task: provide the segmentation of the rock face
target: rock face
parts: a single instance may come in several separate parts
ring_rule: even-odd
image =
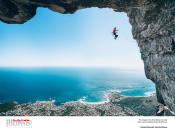
[[[159,102],[166,105],[169,109],[175,112],[175,1],[173,0],[0,0],[0,20],[7,23],[23,23],[32,18],[36,13],[37,7],[44,7],[60,13],[73,13],[77,10],[85,8],[95,7],[104,8],[111,8],[117,12],[126,12],[129,18],[132,28],[133,37],[137,40],[145,67],[145,71],[147,78],[151,79],[156,85],[157,97]]]

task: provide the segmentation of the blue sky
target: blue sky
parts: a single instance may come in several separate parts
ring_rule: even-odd
[[[65,15],[53,12],[47,9],[39,8],[37,11],[37,14],[33,19],[22,25],[9,25],[1,22],[0,25],[1,32],[0,49],[0,66],[28,67],[39,66],[45,67],[52,66],[75,66],[110,67],[114,67],[126,69],[139,69],[143,70],[143,63],[140,56],[139,49],[136,42],[133,38],[131,32],[131,26],[127,17],[126,13],[117,13],[109,9],[103,9],[93,8],[80,10],[73,14],[67,14]],[[119,36],[117,40],[114,40],[111,32],[115,25],[119,30]]]

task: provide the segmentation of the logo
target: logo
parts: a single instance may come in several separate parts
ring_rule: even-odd
[[[26,127],[27,128],[32,126],[32,121],[28,119],[7,119],[6,122],[6,126],[9,127],[23,127],[21,128]]]

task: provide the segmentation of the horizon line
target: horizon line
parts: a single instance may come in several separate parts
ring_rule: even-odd
[[[138,71],[144,71],[144,68],[130,68],[132,67],[128,68],[130,67],[126,68],[124,67],[110,66],[0,66],[0,68],[99,68],[112,69],[127,70],[138,70],[136,71],[140,70]]]

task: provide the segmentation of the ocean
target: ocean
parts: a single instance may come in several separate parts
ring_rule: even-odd
[[[15,101],[19,103],[33,102],[38,101],[55,100],[57,104],[61,104],[66,102],[82,100],[88,102],[100,102],[106,100],[105,94],[112,91],[116,91],[120,94],[126,96],[131,96],[135,97],[140,96],[146,96],[150,94],[155,92],[155,85],[149,80],[145,76],[143,72],[135,71],[124,71],[117,69],[95,68],[0,68],[0,103],[6,102],[10,102]]]

